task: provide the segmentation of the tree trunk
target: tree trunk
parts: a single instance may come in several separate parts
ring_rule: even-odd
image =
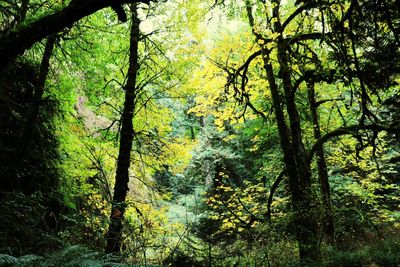
[[[55,34],[48,37],[45,47],[40,67],[39,77],[38,78],[34,93],[32,106],[27,119],[23,128],[20,140],[14,155],[14,159],[21,162],[29,145],[31,137],[31,134],[34,128],[37,118],[39,114],[40,106],[44,92],[46,82],[49,70],[50,64],[50,59],[52,55],[55,43],[57,38]]]
[[[121,127],[119,153],[117,163],[116,178],[110,218],[110,223],[107,235],[107,242],[106,253],[117,253],[121,250],[122,236],[122,221],[124,216],[126,205],[126,198],[128,190],[129,175],[129,171],[134,131],[133,128],[133,116],[135,108],[136,92],[136,80],[139,67],[138,62],[138,56],[139,30],[140,20],[138,19],[137,8],[137,4],[132,4],[131,9],[132,17],[130,37],[130,51],[129,64],[127,78],[127,82],[125,86],[125,98],[122,117],[121,120]]]
[[[21,7],[19,9],[18,14],[16,19],[17,23],[17,25],[19,25],[23,22],[25,21],[28,10],[29,0],[21,0]]]
[[[246,1],[247,11],[249,18],[250,25],[253,29],[253,32],[260,46],[271,94],[273,107],[280,137],[280,143],[282,148],[291,197],[294,224],[299,247],[300,259],[303,265],[312,262],[318,262],[320,257],[317,234],[317,219],[314,204],[314,200],[311,189],[311,170],[306,150],[302,138],[302,134],[299,113],[295,102],[293,88],[291,78],[291,72],[288,55],[288,45],[283,38],[279,12],[280,0],[274,0],[272,17],[274,20],[272,32],[279,34],[275,42],[277,51],[279,71],[279,76],[282,80],[282,84],[289,122],[289,126],[287,125],[285,115],[282,108],[283,100],[280,94],[274,71],[270,57],[270,50],[264,45],[265,39],[261,34],[254,31],[254,20],[250,1]]]
[[[317,224],[311,189],[311,173],[309,164],[307,162],[306,153],[301,139],[300,126],[299,122],[292,123],[293,118],[289,118],[291,130],[286,124],[284,114],[281,106],[282,100],[276,83],[272,66],[269,57],[264,57],[264,65],[266,70],[271,92],[275,115],[280,137],[280,141],[284,157],[285,168],[286,168],[291,196],[294,222],[297,237],[299,244],[299,250],[301,262],[314,261],[319,261],[319,252],[317,234]],[[295,106],[287,109],[292,113]]]
[[[33,132],[39,115],[40,107],[50,66],[50,59],[52,55],[54,48],[55,43],[57,38],[55,34],[48,37],[41,62],[39,73],[39,75],[36,81],[32,104],[23,127],[23,128],[11,160],[12,165],[8,176],[10,180],[10,185],[16,183],[11,183],[11,181],[15,181],[18,172],[20,168],[23,163],[23,160],[28,149],[32,138],[32,132]],[[16,185],[19,190],[20,187],[20,182],[22,182],[18,179],[16,180],[17,184]]]
[[[331,204],[331,199],[330,190],[329,179],[323,146],[320,146],[316,151],[318,172],[320,187],[322,198],[322,202],[324,211],[323,226],[322,228],[328,244],[334,244],[335,233],[334,226],[334,216]],[[318,107],[316,102],[315,95],[315,89],[313,83],[307,82],[308,92],[308,97],[310,109],[313,125],[313,131],[315,140],[318,140],[322,137],[321,133],[317,110]]]
[[[281,35],[277,39],[278,61],[280,67],[279,71],[282,77],[287,112],[289,119],[292,143],[291,143],[294,154],[294,161],[288,164],[296,166],[297,181],[299,189],[292,190],[294,185],[288,184],[292,193],[292,200],[294,211],[294,220],[296,227],[297,236],[299,244],[300,259],[305,265],[308,261],[319,262],[319,250],[317,234],[318,233],[317,222],[316,207],[311,188],[311,170],[310,165],[307,159],[307,154],[302,137],[301,124],[297,106],[295,102],[291,79],[291,72],[289,64],[287,48]],[[292,180],[296,178],[294,176]]]

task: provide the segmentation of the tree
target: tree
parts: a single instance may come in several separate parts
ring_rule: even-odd
[[[40,116],[52,109],[43,104],[43,98],[50,69],[50,62],[57,38],[54,34],[47,39],[42,58],[40,62],[39,70],[33,70],[33,77],[27,79],[33,79],[27,84],[21,84],[21,88],[15,87],[11,80],[5,81],[2,85],[11,90],[3,96],[6,109],[4,112],[4,123],[2,137],[5,141],[10,132],[15,132],[16,137],[13,142],[9,142],[12,147],[12,151],[5,162],[6,169],[2,175],[5,191],[21,190],[26,193],[44,189],[41,184],[50,181],[42,177],[43,181],[37,181],[34,173],[40,169],[35,171],[36,166],[29,166],[29,162],[33,160],[32,156],[32,152],[38,150],[47,150],[46,144],[40,144],[39,140],[45,136],[46,131],[39,130],[46,122],[39,120]],[[18,110],[24,116],[20,118],[21,122],[11,124],[14,110]],[[28,86],[32,86],[32,92],[25,94],[26,99],[22,99],[21,96],[17,97],[22,91],[26,90],[29,92]],[[55,147],[42,154],[43,155],[51,155],[55,156]],[[47,160],[51,161],[50,157],[43,156],[43,163]],[[25,65],[21,64],[22,69],[27,68],[29,64]],[[6,103],[15,101],[15,106]],[[47,190],[51,187],[48,183]],[[12,68],[18,69],[18,65]],[[47,175],[49,179],[52,175]],[[52,185],[55,184],[53,179]]]
[[[323,231],[326,236],[328,243],[334,244],[335,237],[334,222],[334,216],[332,207],[328,171],[328,169],[325,157],[325,153],[323,147],[321,147],[316,150],[319,181],[322,198],[323,209],[324,213],[323,224]],[[321,139],[321,127],[319,121],[318,110],[318,106],[323,102],[317,102],[315,96],[315,90],[314,85],[311,81],[307,83],[308,91],[308,98],[309,106],[313,124],[313,132],[315,140]]]
[[[307,160],[306,150],[304,146],[299,114],[293,93],[295,89],[293,88],[289,63],[287,42],[284,39],[282,34],[283,30],[279,9],[280,5],[280,1],[273,1],[272,17],[274,22],[272,24],[272,33],[276,35],[275,43],[278,62],[279,76],[282,80],[283,93],[284,97],[281,96],[271,59],[271,51],[264,46],[265,38],[255,29],[255,25],[251,3],[247,0],[246,7],[248,12],[249,22],[257,41],[260,45],[266,73],[271,93],[275,116],[278,127],[280,137],[280,141],[284,156],[285,167],[288,178],[294,216],[294,223],[296,226],[296,232],[299,243],[300,258],[304,260],[318,259],[317,221],[311,187],[311,170]],[[283,100],[285,101],[289,120],[289,125],[287,125],[285,115],[282,109]]]
[[[366,247],[398,232],[399,126],[399,11],[397,1],[367,0],[298,1],[261,0],[231,1],[174,0],[162,1],[156,9],[146,9],[134,0],[67,0],[4,0],[0,5],[0,37],[1,60],[6,66],[0,78],[0,172],[10,187],[0,194],[2,216],[0,223],[6,231],[6,238],[0,240],[0,249],[10,247],[11,253],[44,253],[57,247],[50,245],[39,251],[34,243],[48,244],[46,236],[54,237],[52,227],[63,232],[56,236],[63,243],[77,243],[114,253],[126,253],[134,264],[204,265],[219,262],[223,265],[297,265],[323,265],[337,255],[352,247],[361,248],[371,264],[383,264],[375,258],[388,258],[397,263],[398,257],[390,247],[384,255]],[[5,176],[3,170],[18,164],[23,164],[18,173]],[[47,159],[52,152],[57,153],[56,165],[48,164]],[[79,21],[100,6],[111,7]],[[130,3],[130,14],[126,15],[122,3]],[[56,118],[51,108],[52,103],[59,103]],[[62,31],[64,37],[56,41],[54,32]],[[116,14],[121,22],[129,19],[131,23],[115,23]],[[47,38],[46,48],[39,41]],[[31,226],[42,225],[43,231]],[[29,235],[20,235],[27,228]]]
[[[16,168],[11,175],[11,177],[15,176],[19,164],[22,162],[30,143],[31,137],[39,112],[40,106],[44,92],[47,77],[49,72],[50,64],[50,59],[53,53],[53,50],[57,39],[57,35],[51,35],[47,40],[44,50],[43,56],[40,67],[38,80],[35,86],[35,91],[33,97],[33,101],[32,106],[27,118],[21,134],[20,139],[16,147],[13,157],[12,162],[16,162]]]
[[[338,6],[345,9],[345,4],[333,3],[324,3],[320,4],[315,1],[285,3],[281,1],[272,1],[270,5],[261,1],[246,1],[247,16],[254,36],[260,48],[241,67],[237,68],[236,76],[241,78],[240,82],[230,77],[228,81],[244,99],[248,96],[245,86],[248,80],[247,74],[249,65],[255,58],[261,56],[263,60],[277,126],[291,195],[293,217],[298,240],[301,260],[305,262],[309,260],[318,261],[318,216],[316,212],[318,204],[311,190],[312,182],[311,162],[313,155],[317,152],[323,202],[326,212],[325,216],[332,236],[333,225],[331,217],[329,193],[329,184],[327,180],[322,145],[331,138],[346,134],[359,135],[355,130],[386,131],[397,134],[400,129],[388,127],[379,123],[369,110],[368,105],[372,104],[365,85],[360,64],[361,59],[356,53],[356,45],[364,47],[370,44],[361,42],[356,43],[354,21],[363,24],[366,20],[358,20],[360,14],[367,14],[368,4],[359,4],[353,0],[342,17],[335,11]],[[359,80],[360,123],[352,126],[344,126],[322,136],[318,129],[317,112],[315,104],[310,111],[315,128],[314,136],[318,139],[309,151],[306,148],[302,122],[296,97],[300,94],[304,82],[320,83],[325,82],[330,83],[339,81],[350,75],[351,82],[356,76]],[[316,48],[316,42],[327,43],[323,48],[329,50],[332,45],[341,46],[343,54],[353,53],[353,59],[347,56],[346,72],[336,73],[330,64],[323,62],[323,55],[320,50]],[[397,30],[388,19],[384,22],[389,24],[389,29],[394,33],[391,42],[396,42]],[[325,18],[324,8],[331,12],[329,19]],[[310,104],[316,103],[310,90]],[[339,27],[342,35],[337,35],[334,31]],[[302,73],[297,70],[305,66],[307,70]],[[322,21],[318,19],[317,13],[321,13]],[[316,22],[323,23],[321,27],[316,26]],[[349,47],[345,43],[350,41],[353,45]],[[381,11],[375,12],[377,18],[382,18],[378,15]],[[364,30],[371,26],[362,25]],[[344,27],[349,20],[349,28]],[[356,8],[358,13],[352,13]],[[256,9],[257,16],[253,15]],[[340,65],[341,60],[335,64]]]
[[[133,140],[134,136],[133,119],[137,94],[137,90],[136,80],[139,69],[138,60],[139,62],[138,47],[140,35],[140,30],[139,28],[140,22],[137,11],[137,4],[132,4],[130,8],[132,16],[132,19],[130,33],[129,63],[126,86],[124,86],[125,94],[125,100],[123,106],[123,111],[121,119],[121,128],[119,149],[115,182],[113,198],[110,219],[110,223],[107,235],[107,243],[106,252],[109,253],[113,252],[117,253],[120,251],[122,239],[122,220],[123,220],[126,207],[126,198],[128,190],[130,160]]]

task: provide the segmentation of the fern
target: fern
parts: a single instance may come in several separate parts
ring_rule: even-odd
[[[104,265],[97,259],[100,253],[98,252],[86,250],[84,253],[78,256],[72,260],[67,262],[65,266],[68,267],[73,267],[77,266],[84,267],[101,267]]]
[[[18,259],[12,256],[4,254],[0,254],[0,266],[10,266],[14,265],[18,263]]]
[[[18,261],[17,265],[20,266],[41,266],[39,265],[43,258],[43,257],[37,255],[27,254],[29,255],[25,255],[18,258]]]
[[[43,266],[78,266],[79,263],[87,259],[90,259],[90,257],[93,257],[93,251],[91,251],[86,248],[76,245],[72,245],[74,246],[69,246],[60,251],[53,254],[47,257]]]
[[[117,262],[122,259],[111,254],[103,254],[99,252],[91,250],[81,246],[75,245],[67,247],[60,251],[49,256],[40,266],[46,267],[49,266],[72,267],[117,267],[128,266]]]
[[[69,246],[60,251],[47,256],[48,257],[43,257],[35,255],[25,255],[18,258],[4,254],[0,254],[0,267],[17,266],[24,267],[28,266],[43,267],[55,267],[53,266],[62,267],[108,267],[143,266],[141,265],[131,265],[120,263],[121,258],[112,254],[105,254],[76,245],[72,246]]]

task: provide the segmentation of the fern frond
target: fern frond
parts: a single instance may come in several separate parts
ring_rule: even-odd
[[[75,265],[70,265],[70,263],[75,264],[77,263],[76,260],[83,255],[89,253],[89,249],[82,247],[78,245],[72,245],[74,246],[69,246],[58,252],[53,254],[46,258],[44,266],[77,266]]]
[[[42,260],[43,262],[43,257],[37,255],[29,254],[28,255],[24,255],[18,258],[18,265],[21,266],[38,266],[38,265]]]
[[[0,266],[9,266],[16,265],[18,262],[18,258],[16,258],[12,256],[5,254],[0,254]]]

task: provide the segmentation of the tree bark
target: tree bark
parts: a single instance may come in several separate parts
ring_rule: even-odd
[[[307,154],[302,138],[300,119],[296,103],[295,103],[287,48],[289,44],[283,37],[279,11],[280,0],[274,0],[272,17],[274,20],[272,32],[279,34],[275,42],[278,56],[279,78],[281,77],[284,96],[281,96],[270,57],[270,50],[263,44],[266,40],[263,36],[253,30],[253,32],[260,46],[272,100],[276,121],[278,128],[285,166],[291,197],[294,225],[299,246],[300,261],[306,265],[309,261],[318,262],[320,257],[317,234],[317,220],[314,206],[315,202],[311,189],[311,169]],[[254,30],[254,19],[252,15],[251,5],[250,1],[246,1],[247,11],[249,18],[250,25]],[[284,112],[282,108],[283,98],[285,100],[289,126],[287,124]]]
[[[291,198],[294,222],[297,237],[299,244],[300,257],[302,261],[318,260],[319,256],[319,252],[317,238],[317,223],[312,205],[311,182],[311,175],[309,165],[300,165],[306,163],[297,159],[302,157],[306,161],[304,150],[300,150],[291,137],[289,129],[286,123],[284,114],[281,106],[282,100],[276,83],[272,66],[268,56],[264,61],[264,66],[266,70],[269,83],[278,131],[279,131],[281,147],[283,152],[285,166],[287,173]]]
[[[289,181],[289,186],[292,196],[292,203],[294,215],[294,222],[296,226],[296,232],[299,245],[299,253],[302,264],[306,264],[309,262],[318,262],[320,257],[317,234],[318,233],[315,203],[311,189],[311,170],[306,151],[303,141],[300,118],[295,100],[291,77],[291,71],[288,52],[288,44],[283,37],[279,11],[280,4],[280,0],[274,0],[273,15],[275,21],[273,25],[273,31],[279,34],[276,41],[279,70],[279,74],[282,80],[282,84],[285,98],[287,114],[289,119],[291,139],[291,145],[294,161],[285,163],[287,169],[289,165],[295,165],[295,174],[288,171]]]
[[[50,60],[53,53],[55,43],[57,38],[55,34],[48,37],[41,62],[39,73],[35,86],[35,89],[33,97],[32,105],[30,109],[25,122],[20,136],[11,160],[12,164],[10,171],[8,174],[8,178],[12,181],[17,177],[16,173],[17,174],[23,162],[26,152],[29,148],[32,137],[32,132],[33,132],[39,115],[40,107],[50,66]],[[20,182],[18,178],[17,181],[17,187],[20,188]]]
[[[0,39],[0,75],[3,73],[9,62],[15,59],[18,55],[22,55],[26,49],[29,49],[32,45],[46,37],[56,33],[61,32],[64,28],[68,28],[72,27],[74,23],[85,17],[90,15],[101,9],[108,7],[121,5],[125,3],[136,3],[140,2],[149,4],[150,0],[84,0],[73,0],[67,7],[55,13],[44,17],[17,31],[12,32],[3,38]]]
[[[131,4],[131,10],[132,18],[130,34],[130,49],[129,64],[127,78],[127,82],[125,86],[125,98],[121,122],[121,127],[119,153],[117,163],[116,178],[110,218],[110,223],[107,235],[107,242],[106,253],[119,253],[121,248],[123,227],[122,222],[124,216],[126,205],[126,198],[128,190],[130,160],[134,133],[133,124],[133,116],[135,108],[135,101],[137,96],[136,91],[136,79],[139,68],[138,61],[138,45],[140,37],[140,32],[139,28],[140,22],[137,12],[137,4]]]
[[[39,77],[38,78],[34,93],[32,106],[27,119],[24,126],[21,136],[20,141],[14,154],[14,159],[18,161],[22,160],[29,145],[31,137],[32,132],[39,114],[40,106],[44,92],[46,82],[49,70],[50,64],[50,59],[53,53],[55,43],[57,38],[55,34],[48,37],[45,47],[40,67]]]
[[[322,229],[325,235],[328,244],[334,244],[335,239],[334,218],[334,214],[332,209],[329,179],[325,157],[324,148],[321,145],[316,151],[318,172],[323,208],[324,212],[323,225]],[[307,81],[309,106],[313,124],[313,128],[314,138],[317,140],[321,138],[321,132],[318,115],[317,108],[318,108],[315,97],[315,91],[314,84]]]

